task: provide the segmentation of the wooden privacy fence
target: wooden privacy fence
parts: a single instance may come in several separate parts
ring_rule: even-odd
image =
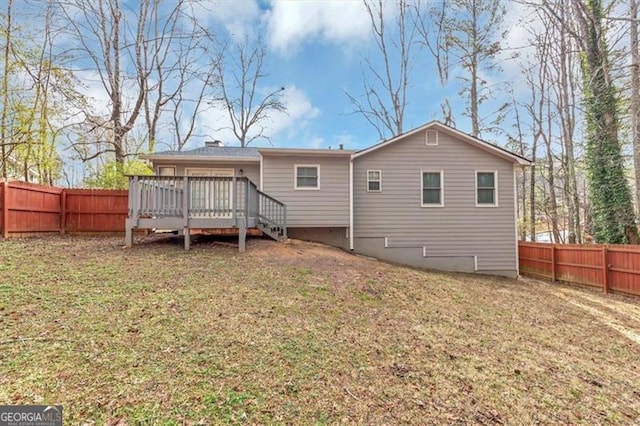
[[[128,215],[128,191],[122,190],[68,189],[18,182],[1,182],[0,187],[0,230],[3,238],[18,235],[55,232],[63,234],[67,232],[77,233],[88,232],[124,232],[126,219]]]
[[[553,281],[557,280],[601,288],[606,292],[612,291],[636,295],[640,295],[640,245],[579,245],[519,242],[519,266],[520,274],[549,279]]]

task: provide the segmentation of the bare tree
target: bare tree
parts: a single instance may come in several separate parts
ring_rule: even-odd
[[[247,36],[242,43],[233,43],[226,48],[222,48],[220,56],[223,65],[216,68],[217,81],[220,85],[220,95],[214,102],[219,105],[227,112],[230,125],[223,127],[232,131],[242,147],[246,147],[252,142],[260,138],[269,140],[265,123],[273,112],[286,112],[286,107],[282,100],[282,94],[286,88],[282,87],[265,90],[260,84],[267,75],[265,70],[266,48],[260,40],[251,41]]]
[[[169,128],[174,141],[173,146],[179,150],[186,144],[194,133],[197,117],[206,105],[205,98],[211,90],[215,89],[214,74],[220,64],[217,53],[208,61],[202,60],[207,57],[208,47],[215,42],[215,36],[200,25],[197,18],[189,7],[189,1],[181,0],[171,4],[172,8],[166,11],[166,6],[160,2],[152,2],[146,37],[148,42],[144,44],[144,51],[143,55],[145,67],[150,73],[149,78],[145,79],[144,117],[148,133],[148,151],[154,152],[158,135],[159,127],[163,124]],[[171,113],[171,119],[162,121],[162,115],[166,112]]]
[[[379,58],[364,58],[363,87],[364,94],[360,97],[346,92],[347,96],[354,108],[354,112],[363,116],[371,126],[375,128],[381,139],[403,133],[405,109],[408,103],[408,91],[410,84],[410,74],[413,56],[412,52],[416,47],[415,40],[417,32],[415,21],[411,16],[411,9],[405,0],[397,2],[397,15],[392,22],[385,11],[385,2],[381,0],[375,2],[364,0],[363,2],[369,16],[374,40]],[[377,66],[377,59],[381,59],[382,64]]]
[[[567,213],[568,243],[582,242],[582,222],[580,214],[580,202],[577,181],[575,143],[576,110],[577,106],[576,92],[579,88],[579,74],[575,64],[578,63],[577,50],[574,40],[560,26],[547,16],[546,23],[546,28],[555,34],[551,43],[552,54],[550,60],[550,65],[554,70],[555,77],[552,86],[555,94],[559,125],[561,132],[561,144],[563,148],[562,165],[564,172],[564,196],[566,201]],[[559,14],[566,20],[567,10],[561,2],[555,6]]]
[[[12,6],[13,0],[7,0],[7,6],[6,21],[7,21],[5,30],[4,63],[2,78],[2,102],[3,106],[0,118],[0,140],[2,167],[2,178],[7,179],[8,174],[7,165],[10,152],[7,142],[7,126],[9,98],[9,82],[10,68],[9,59],[11,50],[12,38]]]
[[[629,44],[631,63],[630,70],[631,82],[630,105],[631,127],[632,141],[634,157],[635,181],[635,192],[636,210],[640,213],[640,63],[639,34],[638,9],[639,5],[637,0],[629,0],[629,16],[631,20],[629,24],[629,30],[630,44]]]
[[[106,152],[113,153],[118,164],[123,164],[127,155],[126,136],[134,126],[143,107],[149,73],[144,63],[145,31],[148,24],[149,13],[154,0],[139,0],[137,11],[124,9],[119,0],[97,0],[89,2],[81,0],[67,0],[61,6],[67,18],[65,23],[68,27],[70,34],[78,44],[78,52],[82,59],[90,62],[110,100],[108,119],[102,122],[96,120],[95,127],[110,128],[110,139],[104,142],[105,148],[91,155],[98,156]],[[122,63],[126,57],[128,63]],[[133,100],[132,106],[127,102]]]
[[[504,35],[501,31],[504,16],[506,12],[501,0],[445,0],[432,8],[429,14],[419,13],[418,26],[422,40],[436,60],[442,84],[447,85],[452,68],[460,67],[462,71],[455,77],[462,82],[461,94],[468,98],[465,115],[470,116],[473,136],[481,136],[482,130],[493,130],[480,115],[480,105],[493,97],[492,88],[482,73],[500,70],[496,57],[501,48],[499,40]],[[494,124],[501,123],[508,105],[506,102],[490,115]]]
[[[518,201],[516,204],[516,217],[520,219],[519,234],[521,240],[526,241],[526,237],[529,230],[527,227],[527,214],[526,210],[527,202],[527,186],[525,169],[523,168],[516,174],[518,197]],[[510,137],[510,143],[514,152],[516,152],[521,156],[525,158],[528,154],[520,111],[520,107],[514,96],[513,90],[511,90],[511,97],[513,106],[514,118],[514,125],[516,132],[516,137]],[[535,235],[532,235],[532,242],[535,238]]]

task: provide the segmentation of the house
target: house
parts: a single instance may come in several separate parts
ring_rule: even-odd
[[[142,156],[153,163],[156,177],[132,177],[127,240],[130,245],[133,228],[181,229],[185,234],[185,247],[189,246],[189,229],[201,227],[238,227],[242,250],[246,228],[257,227],[277,239],[289,237],[318,241],[370,256],[417,267],[512,276],[517,276],[517,236],[515,198],[515,169],[532,164],[529,160],[435,121],[360,151],[332,149],[245,148],[225,147],[216,142],[188,151],[178,152],[170,151]]]

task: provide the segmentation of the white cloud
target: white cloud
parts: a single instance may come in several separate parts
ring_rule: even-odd
[[[274,136],[284,134],[290,139],[296,137],[312,120],[320,115],[320,110],[312,104],[303,91],[299,89],[294,85],[286,86],[282,100],[288,110],[285,112],[277,112],[272,114],[266,125],[269,135]],[[272,138],[274,143],[278,143],[276,139]]]
[[[334,43],[345,44],[366,39],[370,33],[370,23],[366,10],[361,1],[344,1],[327,0],[323,1],[275,1],[271,3],[271,10],[267,12],[266,18],[268,35],[271,47],[280,52],[286,54],[296,50],[306,41],[311,38],[316,38]]]
[[[223,25],[231,37],[237,40],[242,40],[254,26],[255,22],[258,21],[261,15],[261,10],[256,0],[237,0],[233,1],[223,0],[207,0],[195,3],[194,10],[196,18],[205,19],[210,22],[217,22]]]

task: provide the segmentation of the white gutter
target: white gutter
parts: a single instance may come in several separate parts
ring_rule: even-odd
[[[349,247],[352,252],[354,249],[354,208],[353,197],[354,193],[353,186],[353,166],[354,154],[352,154],[350,158],[349,179]]]

